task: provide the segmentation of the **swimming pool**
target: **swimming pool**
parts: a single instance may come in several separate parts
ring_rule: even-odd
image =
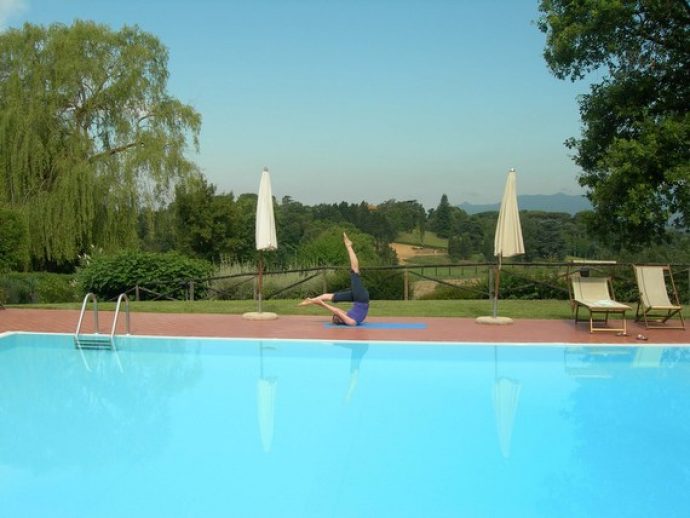
[[[381,343],[118,338],[118,351],[75,351],[71,336],[14,334],[0,338],[0,505],[4,516],[397,516],[685,516],[690,505],[687,488],[690,481],[690,348],[663,348],[424,345]]]

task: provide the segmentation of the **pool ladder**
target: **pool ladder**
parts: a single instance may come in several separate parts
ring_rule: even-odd
[[[120,294],[117,300],[116,308],[110,335],[104,335],[100,333],[98,317],[98,302],[94,293],[87,293],[83,301],[80,316],[74,336],[75,347],[79,349],[99,349],[108,348],[116,351],[114,338],[123,299],[125,303],[125,315],[126,335],[130,334],[129,300],[125,293]],[[81,334],[81,328],[89,301],[93,301],[93,309],[94,333],[90,334]]]

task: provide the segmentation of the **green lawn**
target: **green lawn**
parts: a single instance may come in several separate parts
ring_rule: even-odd
[[[399,234],[396,239],[396,242],[417,246],[421,246],[447,249],[448,245],[448,239],[440,238],[433,232],[426,231],[424,235],[424,240],[422,241],[419,231],[416,230],[411,232],[404,232]]]
[[[408,301],[386,300],[375,300],[371,302],[370,317],[381,317],[409,316],[414,317],[472,317],[492,315],[492,302],[488,300],[414,300]],[[130,302],[130,312],[185,313],[206,313],[239,314],[258,310],[257,301],[244,300],[240,301],[162,301]],[[519,318],[544,319],[567,319],[572,318],[569,301],[565,300],[498,300],[498,315]],[[262,302],[262,311],[274,312],[280,315],[324,315],[322,308],[308,306],[298,306],[298,300],[270,300]],[[42,304],[6,306],[8,307],[32,309],[80,309],[82,304],[72,303],[70,304]],[[115,303],[99,302],[99,310],[115,310]],[[690,305],[684,305],[683,314],[685,318],[690,318]],[[628,302],[632,309],[628,316],[633,318],[636,303]]]
[[[492,311],[492,302],[488,300],[415,300],[409,301],[375,300],[371,302],[370,317],[405,316],[432,317],[473,317],[490,315]],[[190,313],[209,313],[240,314],[251,311],[257,311],[257,301],[174,301],[130,302],[130,312]],[[519,318],[558,319],[571,317],[569,301],[555,300],[525,301],[514,300],[498,300],[498,315]],[[262,310],[278,313],[280,315],[323,315],[323,310],[317,307],[300,307],[297,300],[270,300],[262,302]],[[9,306],[20,308],[79,309],[81,304],[54,304]],[[99,310],[114,310],[114,303],[99,302]]]

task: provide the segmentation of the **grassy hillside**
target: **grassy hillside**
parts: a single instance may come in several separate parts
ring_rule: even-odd
[[[448,239],[438,237],[435,233],[427,231],[424,235],[424,239],[422,241],[419,231],[416,230],[412,232],[404,232],[399,234],[395,242],[417,246],[421,246],[433,248],[440,248],[447,249],[448,245]]]

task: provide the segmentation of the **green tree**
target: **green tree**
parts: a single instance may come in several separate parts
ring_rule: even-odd
[[[311,213],[309,208],[301,203],[293,200],[290,196],[284,196],[280,204],[276,204],[275,209],[276,229],[279,240],[279,245],[276,255],[276,260],[284,265],[289,265],[293,258],[304,236],[311,221]]]
[[[428,229],[436,233],[439,237],[446,238],[450,236],[452,224],[452,213],[450,204],[449,204],[447,195],[443,194],[437,208],[430,214]]]
[[[483,256],[485,260],[494,261],[494,239],[498,215],[498,211],[489,211],[471,215],[468,224],[468,233],[472,241],[472,250],[477,253]]]
[[[378,205],[377,210],[379,213],[385,216],[396,233],[403,232],[410,232],[416,229],[419,225],[420,221],[425,220],[426,214],[423,206],[417,200],[399,201],[392,199]]]
[[[22,29],[9,29],[0,34],[0,202],[27,211],[30,254],[36,263],[51,264],[74,262],[79,252],[88,249],[92,244],[110,250],[136,244],[138,215],[141,206],[165,200],[176,181],[190,175],[197,168],[183,156],[189,140],[196,146],[201,119],[195,110],[170,96],[166,90],[168,52],[158,39],[136,27],[125,27],[118,31],[92,22],[77,21],[71,26],[54,24],[47,27],[25,24]]]
[[[357,228],[364,232],[369,234],[375,238],[377,249],[380,253],[384,253],[385,249],[389,249],[389,245],[396,237],[397,233],[389,217],[376,208],[371,208],[367,203],[363,202],[357,207],[356,214],[357,215],[356,224]]]
[[[159,208],[149,207],[144,207],[139,215],[139,227],[138,231],[140,246],[142,250],[152,252],[165,252],[175,250],[175,221],[174,204],[171,204],[166,207]]]
[[[237,231],[238,233],[237,245],[234,252],[233,259],[240,262],[251,262],[256,264],[258,253],[256,250],[256,238],[255,234],[256,224],[256,212],[258,197],[257,193],[244,193],[239,195],[236,202],[238,221]],[[263,256],[269,266],[275,258],[275,254],[270,253]],[[281,237],[277,236],[279,250],[281,247]]]
[[[479,217],[472,215],[474,216],[469,216],[467,221],[463,223],[461,234],[463,240],[463,244],[466,248],[466,253],[462,258],[469,258],[473,254],[481,254],[483,250],[483,244],[485,232],[484,228]],[[490,234],[493,238],[493,233]],[[493,247],[493,242],[490,246]]]
[[[448,255],[452,261],[457,261],[462,258],[463,251],[462,246],[462,237],[457,235],[451,236],[448,240]]]
[[[0,207],[0,272],[4,272],[12,270],[24,270],[28,263],[28,240],[27,227],[25,219],[21,214],[16,211],[6,208]]]
[[[520,216],[523,227],[523,234],[525,249],[525,260],[532,261],[541,259],[556,260],[562,260],[568,252],[567,247],[566,235],[572,231],[572,219],[569,214],[537,211],[523,211]]]
[[[347,232],[357,254],[361,268],[381,264],[381,260],[377,251],[374,238],[348,225],[330,225],[325,227],[301,246],[298,252],[299,263],[306,266],[349,266],[349,258],[343,243],[342,232]]]
[[[216,188],[213,184],[209,184],[202,175],[192,180],[177,186],[175,200],[173,204],[176,218],[175,231],[175,237],[176,249],[181,252],[211,261],[219,261],[222,255],[235,256],[235,250],[239,244],[238,230],[239,218],[232,194],[216,195]]]
[[[620,248],[625,243],[640,245],[665,239],[669,221],[681,228],[688,228],[690,220],[690,5],[687,0],[540,0],[539,28],[546,34],[545,60],[555,76],[561,79],[579,80],[596,70],[601,78],[580,101],[583,129],[581,138],[568,140],[566,144],[576,152],[575,161],[583,170],[578,182],[587,189],[594,208],[592,227]]]

